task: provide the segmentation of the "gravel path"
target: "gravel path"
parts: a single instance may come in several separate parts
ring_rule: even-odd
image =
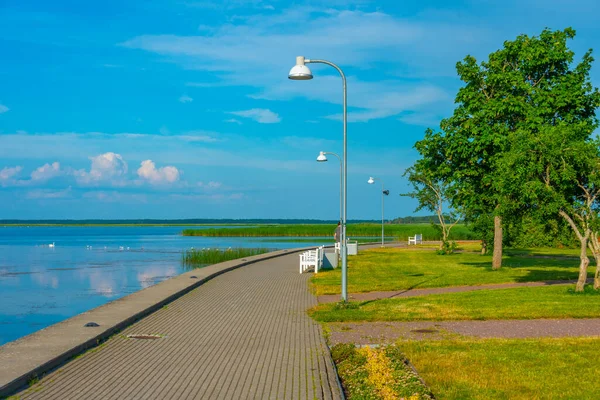
[[[392,343],[399,339],[410,340],[437,340],[451,337],[456,334],[466,336],[484,338],[519,338],[600,336],[600,318],[592,319],[549,319],[527,320],[499,320],[477,321],[432,321],[410,322],[378,322],[356,323],[333,323],[327,324],[331,331],[330,340],[331,344],[344,343],[369,344],[374,343]]]
[[[412,297],[439,294],[465,292],[481,290],[486,290],[528,287],[536,287],[558,285],[567,285],[576,283],[576,280],[555,280],[557,281],[534,282],[511,283],[493,284],[470,286],[459,286],[438,288],[416,289],[408,289],[396,291],[380,291],[361,293],[352,293],[348,295],[350,301],[369,301],[382,299]],[[318,296],[318,303],[331,303],[340,301],[340,294],[334,295],[324,295]]]

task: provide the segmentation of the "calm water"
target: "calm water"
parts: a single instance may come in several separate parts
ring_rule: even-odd
[[[170,278],[186,271],[181,263],[181,253],[183,249],[208,247],[212,248],[243,247],[289,248],[318,244],[307,242],[297,242],[293,239],[279,240],[275,238],[219,238],[183,237],[178,234],[186,227],[0,227],[0,345],[21,337],[85,311]],[[48,247],[53,242],[55,247]]]

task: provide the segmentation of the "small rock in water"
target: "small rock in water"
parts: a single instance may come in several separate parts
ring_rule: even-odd
[[[85,324],[84,327],[99,327],[100,325],[94,322],[89,322]]]

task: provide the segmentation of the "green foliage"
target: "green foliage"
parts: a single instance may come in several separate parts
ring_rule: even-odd
[[[443,242],[442,243],[442,247],[435,252],[439,255],[445,255],[454,254],[454,253],[458,247],[457,243],[454,241],[445,241]]]
[[[465,84],[457,93],[455,114],[441,122],[439,133],[428,129],[424,139],[415,146],[433,172],[452,183],[454,191],[452,204],[464,207],[467,219],[472,222],[471,229],[479,233],[486,243],[491,243],[489,232],[493,215],[502,215],[506,222],[518,227],[518,221],[522,215],[534,215],[540,220],[557,218],[558,210],[577,196],[577,177],[591,169],[584,164],[593,150],[585,145],[597,125],[595,110],[600,104],[600,94],[591,85],[589,78],[592,60],[591,51],[585,53],[580,63],[573,66],[574,53],[567,47],[567,41],[575,37],[575,30],[568,28],[562,31],[545,30],[537,37],[519,36],[513,41],[506,41],[503,48],[489,55],[488,60],[478,64],[474,57],[469,56],[457,64],[458,75]],[[547,192],[548,180],[560,180],[560,197]],[[565,151],[574,155],[584,153],[588,155],[564,160]],[[568,169],[560,169],[566,160]]]
[[[400,196],[407,196],[415,199],[419,202],[416,211],[423,209],[436,213],[439,225],[434,224],[434,228],[439,230],[442,236],[443,248],[443,254],[448,254],[452,253],[452,247],[449,243],[448,238],[452,228],[456,225],[463,216],[459,209],[454,209],[444,212],[444,204],[448,202],[455,193],[449,181],[444,179],[433,167],[427,160],[423,159],[417,161],[414,165],[406,170],[404,174],[408,179],[414,190]]]
[[[521,220],[509,221],[505,227],[505,243],[509,246],[524,248],[548,247],[569,248],[573,248],[577,246],[576,240],[569,226],[563,219],[549,218],[541,221],[532,216],[524,216]]]
[[[196,230],[192,229],[186,229],[181,233],[185,236],[233,237],[331,237],[333,241],[333,235],[336,225],[321,224],[321,225],[269,225],[253,227],[237,228],[220,228]],[[402,241],[407,241],[409,236],[413,236],[418,233],[422,233],[424,240],[440,240],[442,235],[429,224],[385,224],[385,235],[396,238]],[[381,237],[381,224],[349,224],[347,228],[349,238],[370,237]],[[474,239],[475,235],[463,225],[457,225],[452,234],[452,238],[456,240],[463,240]]]
[[[434,223],[438,220],[436,215],[430,215],[428,216],[415,216],[399,217],[394,219],[389,222],[392,224],[415,224]]]
[[[205,249],[193,249],[184,251],[182,257],[183,265],[193,268],[214,264],[231,260],[267,253],[272,250],[265,248],[230,248],[226,249],[210,248]]]

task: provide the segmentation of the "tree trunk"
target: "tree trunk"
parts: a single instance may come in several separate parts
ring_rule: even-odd
[[[596,290],[600,289],[600,244],[598,240],[598,234],[600,233],[595,231],[591,234],[588,245],[591,250],[595,260],[596,265],[593,282],[593,288]]]
[[[481,245],[482,245],[481,254],[481,255],[485,255],[487,252],[487,244],[483,239]]]
[[[587,268],[589,264],[589,259],[587,256],[587,252],[588,242],[592,233],[590,228],[585,223],[583,226],[581,232],[573,219],[564,210],[560,210],[559,213],[569,224],[580,241],[581,246],[580,249],[580,267],[578,281],[576,285],[576,291],[579,292],[583,291],[587,278]]]
[[[502,228],[502,221],[500,216],[494,216],[494,244],[492,266],[492,270],[497,270],[501,268],[502,264],[502,241],[503,237]]]
[[[596,266],[593,281],[593,288],[596,290],[600,289],[600,253],[596,251],[593,252],[596,264]]]
[[[587,279],[587,268],[589,264],[589,259],[587,255],[587,247],[588,235],[581,238],[580,259],[580,265],[578,281],[576,285],[576,291],[580,292],[584,291],[584,287]]]

